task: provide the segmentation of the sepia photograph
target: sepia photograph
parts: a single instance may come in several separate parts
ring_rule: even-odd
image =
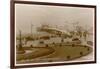
[[[95,52],[96,48],[95,39],[96,38],[95,31],[95,6],[76,5],[64,4],[43,3],[34,2],[30,3],[24,2],[26,3],[15,2],[14,5],[14,39],[14,46],[13,44],[14,52],[14,62],[15,66],[28,65],[55,64],[65,63],[67,64],[74,63],[95,62],[96,56]]]

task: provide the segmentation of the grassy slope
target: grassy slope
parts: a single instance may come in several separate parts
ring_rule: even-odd
[[[20,56],[16,55],[18,56],[17,59],[18,60],[22,60],[25,59],[23,60],[30,59],[40,58],[43,59],[48,59],[46,60],[51,62],[52,61],[56,61],[55,57],[56,58],[60,58],[62,59],[57,59],[57,61],[70,60],[78,58],[86,55],[90,53],[91,51],[92,53],[92,48],[87,46],[79,46],[81,45],[76,46],[72,47],[74,46],[53,46],[50,48],[51,47],[41,48],[35,48],[39,50],[33,53],[27,54],[29,55]],[[41,62],[39,60],[37,61],[31,60],[33,61],[29,60],[31,61],[28,61],[28,63],[35,62]],[[24,63],[27,63],[27,61],[24,61]],[[42,62],[44,62],[43,60]],[[50,59],[51,58],[53,59]]]

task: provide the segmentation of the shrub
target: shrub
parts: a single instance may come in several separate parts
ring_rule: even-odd
[[[48,47],[48,44],[46,44],[46,47]]]
[[[83,54],[83,52],[80,52],[81,57]]]
[[[91,50],[89,49],[88,47],[87,51]]]
[[[72,57],[68,56],[67,55],[67,59],[70,59]]]

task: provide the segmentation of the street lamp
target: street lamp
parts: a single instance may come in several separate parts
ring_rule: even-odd
[[[32,31],[33,27],[33,24],[31,24],[31,38],[33,35]]]
[[[21,30],[19,30],[19,45],[18,49],[21,50],[22,48],[22,40],[21,37],[22,39],[21,34]]]

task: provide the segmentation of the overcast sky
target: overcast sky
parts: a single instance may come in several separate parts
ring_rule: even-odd
[[[24,4],[15,4],[15,17],[16,29],[16,33],[18,33],[18,30],[22,30],[23,33],[30,33],[30,28],[32,23],[33,25],[33,31],[35,34],[36,27],[40,26],[42,24],[48,24],[53,26],[57,25],[59,28],[59,26],[63,26],[64,29],[65,27],[66,26],[71,29],[73,29],[72,27],[72,23],[76,23],[77,22],[82,26],[85,28],[86,27],[90,28],[91,27],[93,26],[94,18],[94,9],[92,8],[87,8],[71,7],[67,7],[51,6],[40,5]]]

